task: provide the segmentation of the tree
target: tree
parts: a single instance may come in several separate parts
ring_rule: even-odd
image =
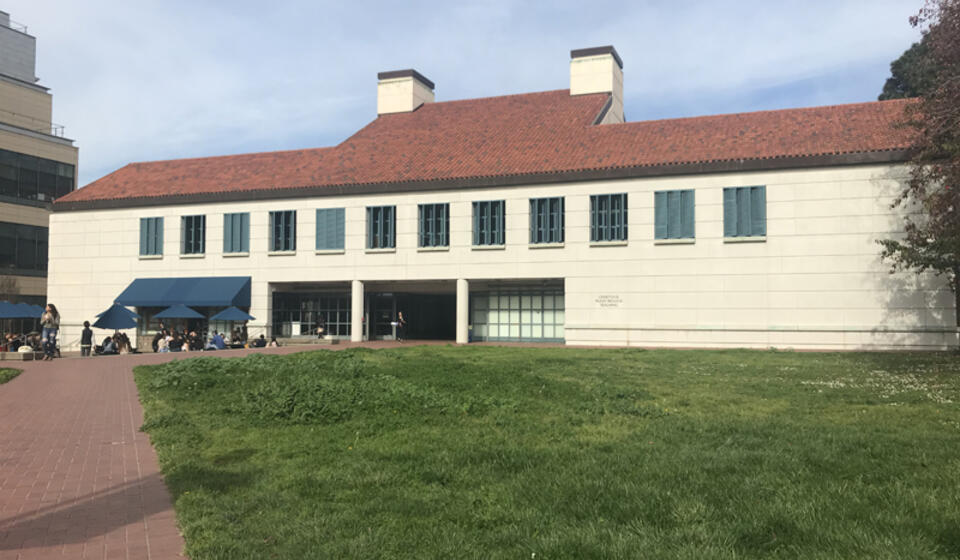
[[[932,272],[947,279],[955,297],[958,327],[960,327],[960,0],[926,0],[924,6],[909,22],[921,29],[928,48],[927,56],[936,69],[930,87],[920,95],[918,102],[908,107],[905,124],[915,130],[915,139],[910,149],[910,175],[892,206],[906,212],[903,238],[880,240],[882,258],[891,264],[892,271],[909,270],[920,272]]]
[[[925,35],[922,41],[915,43],[896,60],[890,64],[891,72],[891,77],[887,79],[878,100],[896,99],[922,96],[930,90],[935,80],[936,69],[930,56],[928,42]]]

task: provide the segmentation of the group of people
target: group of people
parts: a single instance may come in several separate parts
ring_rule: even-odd
[[[236,327],[232,330],[229,343],[222,333],[214,331],[207,341],[195,331],[179,331],[175,328],[167,329],[161,323],[161,329],[152,339],[153,352],[170,352],[214,350],[220,350],[228,348],[259,348],[280,346],[275,336],[268,341],[263,334],[248,342],[246,325]],[[11,352],[19,351],[21,347],[43,352],[43,360],[52,360],[60,355],[57,339],[60,325],[60,315],[55,305],[48,302],[40,319],[42,332],[20,335],[8,332],[0,340],[0,349]],[[80,340],[81,356],[87,357],[94,353],[101,355],[133,353],[133,346],[127,334],[117,331],[111,336],[105,337],[100,345],[94,345],[94,334],[89,321],[84,321]]]
[[[172,329],[162,328],[154,337],[152,343],[153,351],[158,353],[221,350],[228,348],[248,348],[276,347],[280,345],[274,337],[268,342],[262,333],[259,338],[248,343],[244,335],[246,328],[235,328],[228,343],[223,333],[214,331],[206,342],[196,331],[182,332]]]
[[[42,330],[41,334],[36,332],[19,334],[11,332],[6,333],[0,341],[0,349],[7,352],[30,351],[43,351],[43,360],[51,360],[59,356],[59,348],[57,344],[57,335],[59,330],[60,316],[56,306],[48,303],[40,319]]]

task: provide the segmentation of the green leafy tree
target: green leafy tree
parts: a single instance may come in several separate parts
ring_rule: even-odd
[[[878,99],[883,100],[916,97],[923,95],[929,91],[935,81],[936,68],[930,56],[928,43],[925,36],[922,41],[915,43],[896,60],[891,63],[891,77],[888,78]]]
[[[945,277],[954,293],[957,306],[957,326],[960,327],[960,0],[928,0],[917,15],[911,18],[911,24],[922,29],[931,63],[937,68],[931,85],[907,111],[907,124],[917,132],[912,146],[909,178],[892,206],[906,211],[904,233],[901,238],[880,240],[882,257],[890,263],[893,270],[913,270],[917,272],[931,272]]]

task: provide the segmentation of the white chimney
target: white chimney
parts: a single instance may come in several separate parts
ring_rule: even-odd
[[[378,73],[378,84],[377,109],[378,115],[413,111],[425,103],[430,103],[434,101],[434,83],[415,70],[410,69]]]
[[[610,106],[600,124],[617,123],[624,123],[623,92],[623,63],[613,46],[605,46],[591,48],[572,50],[570,66],[570,95],[579,95],[597,93],[611,93]]]

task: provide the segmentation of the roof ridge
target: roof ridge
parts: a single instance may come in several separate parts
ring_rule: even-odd
[[[197,160],[201,160],[208,161],[214,159],[238,158],[247,156],[262,155],[273,155],[298,152],[303,152],[333,150],[338,146],[323,146],[321,147],[298,148],[283,150],[271,150],[255,152],[248,152],[232,154],[225,154],[206,156],[198,156],[182,158],[177,158],[137,161],[128,163],[125,167],[136,165],[178,162],[185,162]]]
[[[603,125],[604,127],[658,122],[691,120],[726,117],[745,116],[756,116],[773,113],[800,112],[845,108],[885,104],[904,104],[915,102],[917,98],[901,98],[896,99],[856,102],[837,104],[802,107],[793,107],[774,109],[766,109],[754,111],[747,111],[678,117],[667,117],[654,119],[633,121]]]

